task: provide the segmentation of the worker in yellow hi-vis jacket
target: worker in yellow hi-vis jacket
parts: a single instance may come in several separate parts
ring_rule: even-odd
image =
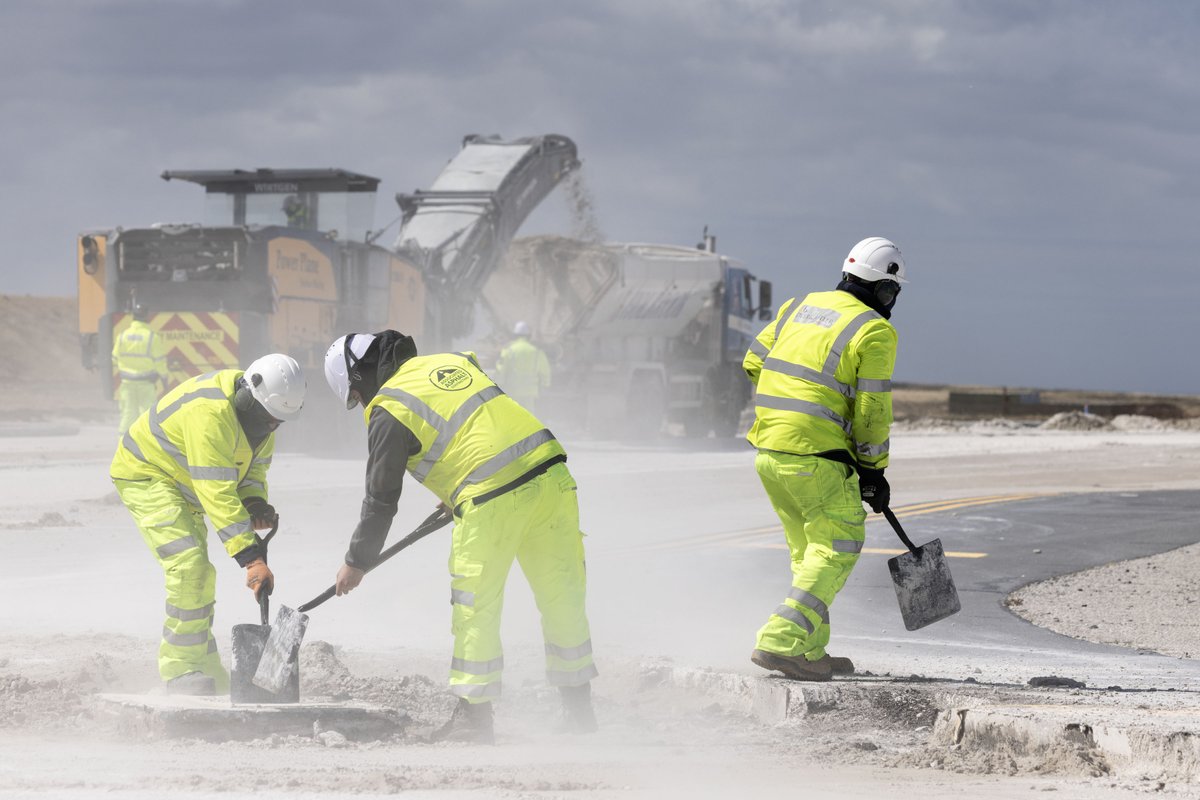
[[[335,582],[339,596],[354,589],[379,555],[396,509],[406,471],[436,495],[455,517],[450,558],[453,646],[449,688],[461,701],[441,733],[441,738],[478,742],[493,742],[492,700],[500,696],[503,659],[499,626],[506,580],[515,558],[528,580],[541,615],[548,683],[559,688],[563,706],[562,730],[582,733],[596,730],[590,695],[590,681],[596,676],[585,599],[586,579],[575,482],[567,469],[565,449],[534,415],[508,396],[480,368],[472,353],[447,353],[419,356],[412,338],[391,330],[375,334],[350,334],[335,341],[326,353],[325,374],[331,388],[348,409],[362,403],[368,430],[367,492],[359,523]]]
[[[274,430],[285,420],[295,419],[303,404],[307,384],[300,366],[287,355],[271,354],[252,362],[245,372],[230,368],[187,380],[159,400],[148,412],[142,414],[123,436],[111,464],[111,476],[121,498],[165,573],[166,613],[158,659],[159,673],[169,693],[209,695],[228,690],[228,675],[220,661],[212,631],[217,574],[207,555],[206,514],[226,551],[247,571],[247,584],[255,594],[272,592],[274,581],[254,530],[271,527],[277,516],[268,501],[266,475],[274,450]]]
[[[551,374],[548,358],[542,350],[532,343],[530,326],[523,320],[514,325],[514,339],[501,353],[496,365],[497,381],[507,394],[532,413],[537,413],[537,399],[550,386]]]
[[[889,318],[905,276],[905,263],[898,248],[888,239],[873,237],[857,243],[843,262],[842,279],[835,291],[811,293],[798,302],[794,298],[781,306],[777,318],[759,334],[742,363],[755,388],[755,421],[747,437],[757,449],[756,469],[783,526],[790,551],[793,577],[791,590],[758,633],[753,663],[800,680],[828,680],[832,674],[854,672],[849,658],[830,656],[825,649],[830,637],[830,607],[857,562],[865,537],[863,501],[878,514],[887,506],[891,493],[883,472],[888,463],[890,426],[892,422],[891,381],[898,338]]]
[[[165,342],[148,324],[150,313],[146,306],[136,302],[132,310],[133,321],[115,338],[112,355],[119,377],[118,402],[120,413],[119,435],[124,435],[139,416],[154,404],[160,385],[165,388],[168,378]]]

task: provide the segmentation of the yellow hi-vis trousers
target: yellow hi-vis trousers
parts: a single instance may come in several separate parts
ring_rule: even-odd
[[[217,693],[228,692],[229,677],[220,660],[212,630],[215,603],[216,571],[207,556],[207,531],[202,514],[192,510],[171,480],[165,478],[140,481],[114,480],[119,495],[133,517],[145,541],[164,570],[166,594],[166,614],[158,656],[159,673],[164,682],[194,670],[215,678]]]
[[[124,435],[136,419],[153,405],[157,398],[156,381],[132,380],[122,380],[118,389],[118,401],[120,412],[119,434]]]
[[[787,597],[758,632],[756,647],[767,652],[791,656],[803,655],[809,660],[817,660],[824,656],[830,633],[830,608],[836,595],[844,585],[859,557],[865,537],[865,517],[855,471],[848,465],[815,456],[801,456],[761,450],[756,457],[756,470],[783,525],[791,556],[792,587]]]
[[[450,675],[450,692],[471,702],[487,702],[500,696],[503,661],[500,629],[505,583],[515,557],[531,587],[541,617],[548,683],[559,686],[584,685],[598,674],[593,662],[590,631],[585,609],[586,583],[582,534],[579,527],[576,485],[565,464],[557,464],[540,476],[479,506],[468,500],[454,526],[449,566],[451,574],[452,630],[455,639]]]

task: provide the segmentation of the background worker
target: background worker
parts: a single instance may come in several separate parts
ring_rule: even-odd
[[[335,341],[326,353],[325,372],[329,385],[348,409],[362,403],[368,428],[367,490],[358,524],[335,582],[338,596],[352,591],[377,559],[396,511],[406,470],[454,512],[450,561],[453,646],[449,690],[461,699],[440,737],[485,743],[493,742],[492,701],[500,696],[503,661],[500,628],[505,583],[515,557],[530,584],[542,619],[548,682],[560,688],[566,732],[589,732],[597,729],[590,698],[590,680],[596,676],[585,604],[586,580],[575,483],[566,466],[565,450],[536,417],[503,392],[479,367],[472,354],[418,355],[412,338],[391,330],[375,334],[350,334]]]
[[[537,400],[541,393],[550,386],[551,374],[549,362],[544,352],[530,341],[531,329],[525,321],[518,321],[513,329],[514,339],[501,353],[496,367],[497,381],[508,395],[531,412],[536,413]]]
[[[132,310],[132,320],[127,328],[115,339],[112,355],[120,380],[118,391],[118,401],[120,412],[119,434],[123,435],[138,417],[153,405],[158,393],[159,383],[165,389],[168,379],[165,342],[148,324],[150,313],[147,307],[136,301]]]
[[[274,449],[274,431],[282,421],[296,418],[303,404],[307,386],[301,367],[287,355],[271,354],[252,362],[244,373],[233,368],[184,381],[139,418],[122,438],[110,468],[117,491],[165,573],[166,615],[158,657],[159,673],[170,693],[205,695],[228,692],[229,676],[221,664],[212,632],[217,572],[207,557],[206,513],[225,549],[247,572],[247,585],[255,594],[272,592],[274,580],[254,531],[271,527],[277,516],[268,500],[266,475]]]
[[[889,240],[875,236],[857,243],[843,262],[842,279],[835,291],[811,293],[798,302],[793,298],[782,306],[776,319],[761,332],[742,363],[755,388],[755,421],[747,438],[757,448],[756,469],[783,526],[790,551],[793,576],[791,592],[758,632],[753,663],[800,680],[828,680],[833,673],[849,674],[855,669],[849,659],[829,656],[825,649],[830,637],[830,607],[856,563],[865,539],[863,501],[879,514],[888,504],[891,493],[883,472],[888,463],[889,433],[892,420],[891,382],[898,336],[888,319],[905,278],[905,264],[899,249]]]

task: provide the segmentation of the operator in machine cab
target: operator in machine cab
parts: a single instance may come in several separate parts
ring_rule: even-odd
[[[148,324],[151,315],[149,310],[143,303],[135,302],[132,308],[132,321],[115,339],[111,356],[119,376],[118,400],[120,415],[119,434],[124,435],[136,419],[154,404],[160,385],[165,389],[168,379],[166,352],[167,348],[161,337]]]
[[[566,453],[551,431],[484,374],[471,353],[441,353],[420,357],[410,336],[390,330],[374,334],[350,334],[337,339],[326,352],[325,374],[330,387],[348,409],[362,403],[368,430],[367,489],[359,521],[335,581],[338,596],[354,590],[378,558],[396,511],[405,471],[435,494],[454,515],[450,562],[453,646],[449,688],[461,701],[439,734],[440,738],[483,743],[493,742],[492,701],[500,696],[503,662],[500,627],[505,582],[516,558],[532,589],[541,616],[548,682],[561,690],[564,732],[595,731],[589,684],[596,675],[586,611],[583,537],[579,527],[576,483],[566,467]]]
[[[549,361],[544,352],[531,342],[531,328],[525,321],[518,321],[513,328],[513,340],[500,354],[496,367],[498,382],[507,394],[531,412],[536,413],[537,401],[540,394],[550,386],[551,376]]]
[[[212,633],[217,572],[208,557],[206,514],[226,551],[246,570],[246,584],[255,594],[272,592],[274,579],[254,530],[272,527],[278,516],[268,501],[266,473],[272,461],[275,428],[300,414],[306,392],[305,376],[296,361],[283,354],[271,354],[252,362],[246,370],[226,369],[184,381],[139,418],[122,438],[111,465],[111,476],[120,496],[166,576],[166,614],[158,658],[159,673],[170,693],[204,695],[228,692],[229,678],[221,663]]]
[[[829,680],[832,674],[850,674],[855,670],[849,658],[830,656],[825,649],[830,637],[830,607],[857,561],[865,539],[865,501],[877,514],[887,507],[891,493],[883,472],[888,463],[890,425],[892,421],[891,379],[896,356],[897,334],[889,320],[905,276],[905,262],[898,248],[890,240],[875,236],[858,242],[845,258],[836,291],[811,293],[798,302],[794,298],[783,304],[775,321],[762,330],[744,358],[743,367],[755,387],[755,421],[747,437],[758,450],[756,468],[768,496],[782,522],[790,551],[793,577],[791,591],[758,632],[752,662],[798,680]]]

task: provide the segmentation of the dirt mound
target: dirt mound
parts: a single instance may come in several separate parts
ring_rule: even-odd
[[[1112,430],[1113,426],[1103,417],[1085,412],[1079,411],[1068,411],[1055,414],[1038,427],[1043,430],[1080,431],[1095,431]]]
[[[83,368],[78,327],[76,298],[0,295],[0,381],[5,386],[0,395],[0,410],[8,420],[59,419],[95,420],[115,416],[115,404],[101,396],[99,376]]]

